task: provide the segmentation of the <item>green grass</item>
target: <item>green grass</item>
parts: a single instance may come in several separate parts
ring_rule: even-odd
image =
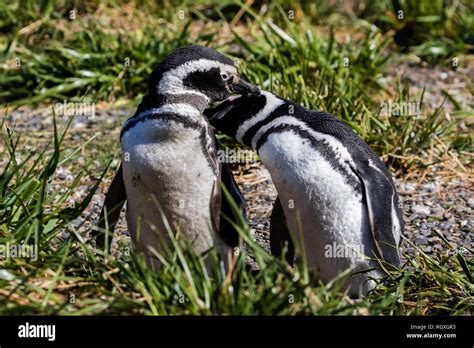
[[[472,1],[449,1],[443,0],[423,1],[401,0],[388,0],[378,1],[368,0],[366,6],[358,15],[381,28],[384,32],[390,30],[394,31],[394,39],[401,50],[410,52],[431,63],[449,62],[448,58],[474,51],[474,18],[473,14],[474,8]]]
[[[0,104],[11,109],[1,116],[7,117],[16,106],[51,106],[62,100],[117,104],[137,104],[147,88],[147,78],[154,65],[174,48],[193,43],[208,45],[234,58],[243,77],[272,92],[300,103],[309,108],[328,111],[341,118],[360,134],[393,169],[403,173],[423,168],[428,152],[439,166],[446,152],[456,153],[463,164],[468,164],[473,142],[469,121],[473,105],[460,103],[450,92],[445,92],[446,100],[456,106],[449,118],[441,106],[436,111],[422,108],[419,116],[386,117],[381,112],[380,100],[396,103],[423,103],[424,95],[414,95],[407,84],[386,85],[383,74],[388,63],[399,60],[406,51],[433,64],[447,62],[455,56],[463,63],[471,49],[472,17],[469,2],[428,1],[418,8],[410,2],[399,2],[407,15],[404,23],[394,22],[395,1],[383,1],[367,5],[366,10],[347,13],[324,1],[296,4],[285,2],[268,4],[264,12],[258,3],[241,12],[242,3],[234,1],[174,4],[167,2],[132,2],[128,7],[117,1],[96,2],[26,1],[0,3]],[[74,141],[65,118],[58,118],[58,131],[42,133],[20,132],[3,123],[0,150],[0,244],[36,243],[39,247],[38,261],[15,258],[0,261],[0,314],[289,314],[329,314],[333,315],[378,314],[418,315],[472,314],[473,262],[465,256],[472,252],[445,242],[446,248],[434,257],[423,254],[405,255],[407,262],[404,268],[392,272],[389,278],[364,300],[353,301],[340,291],[340,282],[324,286],[301,265],[293,269],[270,256],[248,237],[248,226],[242,226],[241,234],[250,246],[236,257],[233,271],[226,275],[218,254],[210,253],[211,265],[209,272],[203,265],[202,258],[192,253],[178,237],[174,249],[163,256],[166,261],[158,272],[151,272],[136,255],[124,251],[118,261],[92,248],[87,239],[92,226],[84,219],[93,194],[111,159],[118,158],[117,138],[110,135],[120,124],[104,126],[94,138],[89,131]],[[59,166],[68,168],[73,174],[73,182],[57,184],[53,177]],[[255,256],[260,272],[254,275],[245,267],[248,252]],[[400,42],[403,31],[410,29],[420,34],[414,42]],[[85,181],[92,188],[87,196],[73,199]],[[446,51],[438,54],[429,46],[442,45]],[[229,147],[236,144],[221,138]],[[75,19],[70,18],[70,10],[75,10]],[[288,17],[291,9],[296,17]]]

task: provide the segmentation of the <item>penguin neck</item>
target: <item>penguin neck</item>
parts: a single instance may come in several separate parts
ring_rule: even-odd
[[[201,114],[207,108],[209,103],[209,99],[203,95],[192,93],[183,93],[179,94],[156,94],[146,95],[143,99],[141,105],[140,105],[142,109],[157,108],[165,105],[178,104],[184,104],[194,109]]]

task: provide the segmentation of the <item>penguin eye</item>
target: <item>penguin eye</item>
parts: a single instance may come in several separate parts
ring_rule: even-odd
[[[224,81],[228,79],[229,79],[229,75],[226,73],[221,73],[221,76]]]

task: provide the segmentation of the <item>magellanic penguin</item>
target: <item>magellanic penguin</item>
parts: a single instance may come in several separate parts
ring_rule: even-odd
[[[205,112],[212,126],[257,151],[263,164],[269,171],[279,196],[272,213],[270,234],[272,253],[279,254],[282,240],[286,239],[285,217],[294,240],[303,245],[309,269],[318,271],[323,281],[328,282],[347,270],[352,270],[352,276],[347,280],[351,295],[357,297],[368,292],[375,284],[370,278],[381,278],[384,274],[375,258],[380,258],[395,266],[400,266],[398,247],[403,226],[401,210],[398,205],[399,200],[391,177],[383,163],[363,140],[346,124],[329,113],[309,110],[291,101],[280,98],[271,93],[262,91],[261,95],[245,95],[225,101],[216,107]]]
[[[121,133],[122,163],[113,181],[105,200],[99,227],[105,227],[106,220],[112,229],[117,221],[123,201],[127,200],[127,223],[135,249],[146,254],[148,263],[160,265],[152,254],[154,249],[159,252],[163,250],[163,242],[168,239],[167,227],[180,232],[180,237],[189,241],[196,252],[203,253],[214,247],[214,239],[219,242],[220,251],[225,254],[228,246],[237,245],[238,235],[229,233],[232,225],[220,218],[220,211],[230,217],[231,211],[230,205],[222,198],[220,185],[221,179],[239,206],[243,206],[243,199],[227,164],[223,165],[218,161],[216,140],[213,132],[203,114],[203,110],[212,102],[222,101],[235,93],[260,93],[258,88],[240,79],[232,60],[209,48],[198,46],[189,46],[177,49],[163,59],[153,71],[149,79],[149,93],[144,97],[135,114],[124,123]],[[106,209],[110,212],[108,216],[104,216]],[[220,232],[215,239],[213,232]]]

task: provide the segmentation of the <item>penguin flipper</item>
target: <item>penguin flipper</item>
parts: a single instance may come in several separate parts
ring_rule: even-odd
[[[247,222],[247,218],[245,206],[245,200],[235,180],[232,172],[228,163],[222,163],[221,172],[221,181],[223,186],[227,189],[242,215]],[[231,223],[221,216],[219,227],[219,232],[222,238],[227,244],[233,248],[238,246],[239,242],[239,236],[238,232]],[[223,194],[220,210],[220,214],[233,219],[234,222],[238,221],[238,216],[236,216],[231,204]]]
[[[393,183],[377,168],[369,163],[360,161],[355,163],[355,166],[350,166],[360,180],[368,211],[368,217],[373,238],[379,254],[383,259],[394,266],[400,266],[400,257],[398,251],[398,245],[395,233],[400,233],[401,231],[396,232],[394,224],[392,211],[398,209],[392,206],[394,203],[394,197],[396,193]]]
[[[110,245],[114,229],[119,219],[121,210],[126,200],[126,191],[123,176],[122,164],[120,164],[119,168],[107,192],[100,215],[98,225],[98,231],[94,231],[93,237],[96,237],[96,244],[99,248],[103,248],[105,244],[105,234],[101,231],[105,230],[107,225],[111,233],[108,237],[108,245]]]
[[[276,257],[280,257],[283,249],[286,244],[287,250],[286,259],[289,264],[293,266],[294,260],[294,247],[288,227],[286,219],[283,208],[279,199],[279,197],[277,197],[274,203],[270,219],[270,247],[272,255]]]
[[[235,180],[229,164],[219,160],[218,152],[221,148],[213,132],[209,140],[210,145],[208,148],[208,153],[218,173],[211,200],[211,216],[214,230],[218,232],[223,241],[232,248],[238,247],[239,243],[240,237],[238,232],[224,216],[228,217],[235,223],[241,220],[236,216],[232,205],[222,193],[221,185],[225,187],[234,201],[246,222],[247,220],[245,205],[245,200]]]
[[[222,193],[220,187],[220,179],[218,176],[214,181],[211,194],[210,205],[210,213],[212,228],[213,232],[219,232],[219,227],[221,222],[220,215],[222,200]]]

